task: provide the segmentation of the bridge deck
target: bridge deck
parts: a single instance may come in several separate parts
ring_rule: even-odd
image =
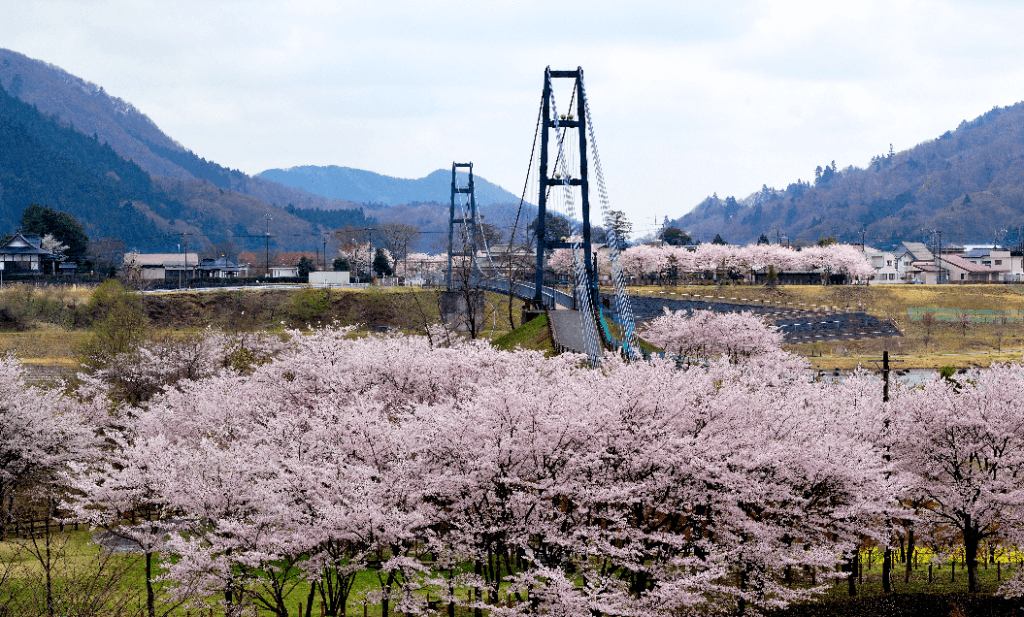
[[[571,351],[583,354],[588,353],[581,320],[580,311],[567,309],[563,310],[548,310],[548,318],[556,351]]]

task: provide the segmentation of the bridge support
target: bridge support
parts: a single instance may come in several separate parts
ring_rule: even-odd
[[[473,163],[458,164],[453,162],[452,169],[450,212],[448,240],[448,258],[446,282],[448,292],[453,291],[456,282],[462,287],[468,287],[473,271],[473,261],[476,257],[477,225],[477,212],[475,196],[473,169]],[[469,213],[460,212],[460,218],[456,218],[456,194],[469,194]],[[463,261],[460,271],[464,280],[458,281],[453,281],[453,256],[461,256]],[[454,231],[456,223],[462,226],[462,250],[455,253],[454,240]],[[459,186],[457,179],[457,169],[468,169],[468,186]]]
[[[546,71],[544,80],[539,183],[538,212],[536,233],[537,243],[535,285],[536,292],[535,301],[538,306],[542,304],[541,291],[544,286],[544,270],[545,254],[549,249],[562,248],[572,249],[573,244],[560,239],[554,241],[546,238],[546,222],[548,191],[550,186],[580,186],[582,211],[582,241],[579,245],[584,253],[582,261],[586,270],[587,291],[591,296],[590,306],[596,306],[598,296],[591,237],[588,161],[587,156],[587,119],[585,93],[582,80],[582,68],[570,71]],[[555,140],[560,137],[558,130],[567,128],[578,128],[579,170],[568,170],[579,173],[578,178],[551,178],[548,166],[549,131],[555,130]],[[575,79],[574,87],[577,104],[574,117],[554,118],[551,111],[552,79]]]

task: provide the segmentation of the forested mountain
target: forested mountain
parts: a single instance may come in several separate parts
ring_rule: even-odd
[[[247,236],[259,236],[262,243],[267,213],[272,217],[274,242],[279,249],[315,246],[324,228],[317,224],[317,216],[332,215],[332,223],[367,224],[360,210],[325,211],[278,208],[254,197],[222,189],[206,181],[189,178],[152,177],[132,161],[124,160],[109,145],[60,123],[56,118],[42,114],[38,109],[11,96],[0,86],[0,230],[10,231],[18,227],[23,209],[36,202],[73,215],[92,238],[115,237],[140,250],[168,250],[176,247],[185,232],[191,246],[202,249],[231,239],[242,248],[255,241]]]
[[[272,204],[285,206],[290,203],[297,207],[331,209],[354,209],[361,205],[331,199],[250,176],[202,158],[164,134],[154,122],[128,102],[108,94],[102,87],[83,80],[55,66],[6,49],[0,49],[0,84],[12,95],[88,135],[95,135],[101,143],[107,143],[120,155],[135,162],[149,174],[180,178],[205,180],[220,188],[252,195]]]
[[[79,79],[54,66],[0,48],[0,233],[15,228],[23,208],[34,202],[68,212],[81,221],[90,237],[118,237],[132,248],[152,250],[174,249],[185,232],[191,245],[202,249],[231,239],[242,248],[266,232],[267,215],[271,216],[274,244],[283,251],[314,246],[327,226],[339,222],[359,226],[368,225],[359,204],[329,199],[263,179],[253,178],[198,157],[162,133],[156,125],[129,103],[106,94],[102,88]]]
[[[301,188],[325,197],[372,204],[382,204],[390,206],[415,202],[429,202],[450,203],[451,169],[439,169],[422,178],[416,179],[402,179],[363,170],[334,166],[299,166],[286,169],[271,169],[260,173],[258,177],[276,181],[290,187]],[[479,175],[475,175],[474,180],[478,205],[488,205],[494,203],[519,203],[520,197],[488,181]],[[467,184],[466,174],[460,171],[460,184]]]
[[[764,232],[774,242],[777,236],[786,236],[795,241],[812,241],[833,235],[843,240],[860,242],[862,229],[869,242],[884,246],[902,240],[921,240],[925,230],[942,229],[944,241],[966,243],[992,241],[994,232],[1000,242],[1012,245],[1018,244],[1024,224],[1024,103],[996,109],[907,151],[875,155],[866,169],[851,167],[840,169],[833,161],[814,171],[815,181],[796,181],[781,191],[766,187],[745,199],[709,197],[688,214],[670,223],[707,242],[717,233],[730,243],[753,242]]]
[[[333,166],[301,166],[283,170],[275,169],[262,172],[259,177],[316,193],[325,197],[365,202],[368,214],[380,223],[399,222],[414,225],[423,232],[416,238],[414,251],[438,252],[446,249],[451,193],[451,169],[439,169],[421,179],[401,179],[363,170]],[[507,241],[519,208],[521,198],[475,174],[474,182],[478,207],[485,223],[494,226],[495,242]],[[523,231],[536,215],[536,206],[524,202],[519,224],[516,241],[524,240]],[[468,182],[467,175],[460,169],[459,184],[465,186]],[[465,208],[468,201],[464,195],[457,197],[457,203]]]
[[[180,208],[180,204],[168,203],[157,199],[149,175],[136,165],[121,158],[107,145],[76,131],[65,128],[28,105],[10,96],[0,87],[0,230],[6,233],[18,227],[23,209],[34,203],[49,205],[74,216],[92,237],[116,236],[128,243],[142,243],[153,237],[163,235],[154,223],[132,206],[134,200],[151,202],[156,209]]]

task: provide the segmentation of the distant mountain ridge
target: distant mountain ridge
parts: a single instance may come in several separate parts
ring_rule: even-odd
[[[834,236],[844,241],[887,246],[903,240],[923,240],[930,230],[941,230],[943,241],[956,243],[993,242],[1016,247],[1024,238],[1024,103],[995,108],[973,120],[961,122],[957,128],[903,152],[889,152],[873,157],[867,168],[827,166],[816,169],[814,182],[797,181],[780,190],[767,187],[743,199],[709,197],[687,214],[669,223],[706,242],[719,233],[727,242],[738,244],[756,241],[763,233],[773,242],[784,236],[791,241],[813,242],[820,238]]]
[[[87,135],[95,135],[100,143],[107,143],[122,157],[134,162],[151,175],[174,178],[204,180],[222,189],[243,193],[256,197],[270,204],[285,207],[289,204],[302,208],[339,209],[359,209],[361,204],[329,199],[305,191],[249,176],[238,170],[225,167],[197,155],[163,133],[154,122],[130,103],[107,93],[104,88],[75,76],[56,66],[0,47],[0,84],[9,94],[36,107],[44,113],[58,117],[60,121]]]
[[[262,244],[269,215],[273,222],[271,246],[282,250],[308,249],[321,244],[323,233],[343,224],[367,226],[360,204],[330,199],[223,167],[191,152],[163,133],[155,123],[129,103],[53,65],[0,48],[0,234],[16,228],[22,210],[31,203],[49,205],[78,217],[91,237],[116,237],[141,250],[162,250],[188,238],[194,247],[209,247],[231,240],[245,248],[255,235]]]
[[[299,166],[285,169],[272,169],[261,172],[258,177],[278,182],[284,185],[305,190],[328,198],[373,204],[383,204],[391,206],[416,202],[450,203],[451,169],[439,169],[420,179],[405,179],[388,176],[365,170],[334,166]],[[520,197],[474,173],[474,181],[478,205],[519,202]],[[460,171],[460,183],[466,183],[465,174]]]

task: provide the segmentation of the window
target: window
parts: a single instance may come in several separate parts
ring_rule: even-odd
[[[965,279],[965,274],[963,273],[960,274],[960,279],[963,280]]]
[[[887,260],[886,265],[888,266],[892,266],[892,260]]]
[[[1000,258],[999,260],[995,260],[995,265],[1002,265],[1002,261]]]

